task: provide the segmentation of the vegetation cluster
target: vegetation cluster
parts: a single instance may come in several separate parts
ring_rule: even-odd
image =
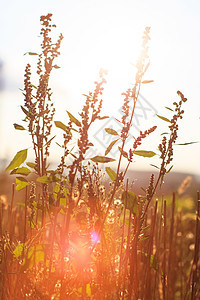
[[[174,193],[168,202],[165,196],[155,200],[157,189],[161,187],[165,176],[171,171],[174,147],[178,136],[179,122],[183,116],[186,99],[182,92],[178,91],[177,99],[171,108],[165,107],[172,114],[170,119],[160,115],[157,116],[166,124],[166,131],[162,135],[157,152],[141,149],[142,142],[156,133],[157,125],[140,132],[139,136],[132,138],[132,148],[127,145],[136,105],[142,85],[153,81],[143,79],[149,66],[148,47],[150,28],[146,27],[143,35],[141,53],[136,65],[135,85],[123,93],[122,118],[118,121],[121,125],[121,133],[111,128],[105,128],[106,133],[112,136],[113,140],[107,148],[104,155],[85,159],[88,149],[93,146],[90,140],[90,128],[98,121],[109,117],[102,115],[102,96],[106,79],[104,70],[100,71],[99,80],[95,82],[94,91],[85,95],[84,107],[77,118],[67,111],[68,123],[64,124],[60,121],[54,121],[55,110],[49,80],[53,69],[60,69],[55,63],[63,38],[62,33],[56,42],[52,41],[51,32],[55,26],[51,22],[52,14],[40,18],[42,28],[40,33],[42,40],[40,54],[32,52],[26,54],[38,57],[37,67],[38,85],[33,85],[31,78],[31,67],[28,63],[25,70],[23,97],[24,95],[24,104],[21,108],[24,114],[24,126],[14,123],[15,130],[26,130],[31,136],[35,160],[31,162],[27,160],[28,148],[18,152],[8,166],[6,170],[16,177],[16,183],[12,188],[12,198],[9,206],[1,197],[0,222],[0,281],[1,299],[127,299],[200,299],[199,272],[200,274],[199,257],[200,227],[199,222],[200,197],[197,193],[197,216],[193,213],[183,214],[182,210],[176,206],[176,202],[184,192],[187,184],[183,183],[180,193]],[[160,157],[160,166],[154,166],[159,172],[151,175],[148,186],[141,191],[141,195],[134,193],[134,186],[127,176],[127,171],[138,155],[150,159],[156,155]],[[50,147],[55,138],[52,134],[52,125],[63,131],[63,141],[57,146],[62,148],[63,153],[56,168],[52,170],[49,166]],[[114,159],[109,156],[110,150],[120,142],[116,169],[111,168]],[[14,203],[16,191],[25,190],[25,198],[19,203]],[[105,189],[105,174],[109,179],[109,189]],[[74,153],[73,142],[77,143],[78,153]],[[108,165],[105,169],[106,175],[101,169],[102,164]],[[122,167],[123,159],[126,163],[126,168]]]

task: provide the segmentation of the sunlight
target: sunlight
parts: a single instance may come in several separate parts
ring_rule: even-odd
[[[108,79],[109,83],[118,87],[121,87],[125,84],[129,84],[130,80],[130,72],[134,70],[133,62],[135,62],[137,58],[137,55],[140,49],[140,40],[136,45],[133,41],[129,41],[128,37],[126,36],[130,34],[130,29],[124,29],[124,33],[120,32],[120,28],[115,28],[115,31],[105,29],[106,33],[100,40],[96,39],[93,40],[91,47],[87,53],[83,51],[82,56],[87,59],[81,63],[84,70],[84,80],[89,81],[87,80],[93,81],[95,77],[94,75],[102,68],[108,71]],[[128,41],[126,44],[126,37]],[[112,77],[112,82],[110,81]],[[133,77],[132,80],[133,83]]]
[[[74,44],[69,47],[68,42],[64,39],[62,52],[67,56],[64,57],[65,67],[60,71],[63,72],[60,78],[66,84],[66,77],[68,82],[69,80],[68,86],[70,94],[74,94],[75,89],[77,93],[77,96],[86,93],[94,87],[93,82],[97,80],[100,69],[107,70],[108,73],[107,78],[106,92],[105,97],[110,98],[110,107],[107,101],[107,111],[113,104],[113,95],[116,103],[116,95],[121,93],[134,83],[135,75],[135,65],[141,46],[141,35],[144,28],[140,28],[142,30],[139,34],[137,30],[130,27],[126,24],[125,16],[120,16],[121,21],[110,24],[110,19],[104,19],[104,23],[95,23],[94,26],[84,24],[85,29],[79,37],[79,39],[73,39]],[[117,100],[120,106],[120,99]]]
[[[85,266],[88,265],[91,259],[90,254],[90,248],[87,246],[90,244],[90,240],[88,236],[87,235],[81,236],[74,234],[73,238],[74,239],[70,240],[70,254],[73,259],[74,257],[77,267]]]

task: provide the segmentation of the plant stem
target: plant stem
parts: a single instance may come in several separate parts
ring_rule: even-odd
[[[199,253],[200,235],[200,227],[199,223],[200,217],[200,194],[198,190],[197,195],[197,203],[196,220],[196,225],[195,240],[195,244],[194,257],[192,267],[193,272],[192,275],[192,289],[191,300],[197,299],[196,296],[198,280],[197,275],[198,267]]]

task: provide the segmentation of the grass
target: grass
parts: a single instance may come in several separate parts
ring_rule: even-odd
[[[156,133],[156,125],[140,133],[138,137],[133,138],[132,147],[127,150],[127,140],[130,136],[130,131],[137,101],[142,85],[153,81],[143,79],[149,66],[148,47],[150,28],[145,29],[142,44],[141,54],[136,65],[137,69],[134,86],[123,93],[122,118],[119,122],[123,125],[120,133],[110,128],[105,128],[106,133],[112,136],[113,140],[106,150],[104,155],[85,159],[88,150],[91,146],[89,131],[96,121],[108,118],[100,114],[103,103],[102,96],[105,83],[105,72],[101,70],[99,80],[95,82],[94,91],[85,96],[85,103],[78,119],[67,111],[69,121],[67,125],[54,120],[55,107],[51,100],[52,91],[48,85],[52,70],[59,68],[55,63],[63,37],[61,33],[56,43],[51,40],[51,32],[54,26],[51,21],[52,15],[41,16],[41,53],[26,53],[38,57],[37,69],[38,85],[31,84],[31,65],[26,65],[23,95],[25,104],[21,108],[25,115],[24,126],[14,123],[15,130],[25,130],[31,135],[35,162],[27,161],[28,149],[23,149],[17,153],[6,169],[16,177],[16,184],[13,184],[11,202],[9,206],[1,197],[0,221],[1,299],[153,299],[196,299],[200,298],[199,281],[199,236],[200,232],[199,221],[199,193],[197,193],[197,213],[195,218],[194,213],[187,216],[177,206],[188,183],[184,181],[178,193],[173,193],[169,199],[164,196],[155,200],[157,190],[162,187],[164,177],[172,170],[173,148],[178,136],[179,123],[184,113],[182,107],[187,100],[181,92],[177,92],[179,101],[173,103],[173,107],[168,109],[172,114],[171,119],[158,115],[167,125],[167,133],[162,134],[158,150],[161,166],[156,166],[158,173],[151,175],[148,185],[139,196],[134,193],[126,173],[137,155],[150,158],[156,155],[154,151],[140,149],[142,141]],[[48,169],[51,142],[56,138],[50,134],[53,125],[63,131],[63,140],[60,146],[64,151],[55,170]],[[114,159],[107,156],[117,141],[120,141],[116,171],[110,167]],[[105,169],[110,182],[109,188],[105,188],[105,175],[101,168],[102,164],[109,164]],[[16,193],[24,189],[24,199],[16,205],[15,201]],[[77,143],[78,154],[72,151],[70,144],[73,140]],[[122,169],[122,160],[126,161],[126,167]],[[67,163],[68,156],[73,159],[71,163]]]

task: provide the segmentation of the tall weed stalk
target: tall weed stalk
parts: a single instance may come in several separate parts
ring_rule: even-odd
[[[177,92],[180,101],[173,103],[174,108],[168,108],[172,115],[171,119],[158,115],[158,117],[168,124],[168,133],[164,133],[158,147],[160,162],[159,173],[151,175],[148,186],[143,191],[143,195],[137,195],[133,192],[126,176],[129,168],[137,155],[150,158],[157,154],[153,151],[140,149],[143,140],[154,132],[158,126],[153,126],[133,138],[131,148],[126,143],[131,136],[130,132],[137,102],[142,85],[153,81],[143,79],[150,64],[148,56],[149,26],[144,31],[141,54],[136,65],[137,69],[134,86],[123,93],[122,119],[118,121],[123,125],[120,133],[110,128],[104,128],[107,133],[115,138],[105,151],[105,155],[86,158],[88,149],[93,146],[90,140],[90,130],[96,121],[109,117],[101,115],[103,102],[102,98],[105,82],[105,71],[100,72],[99,80],[95,82],[94,91],[84,95],[85,102],[78,118],[67,111],[68,119],[67,125],[59,121],[54,121],[55,108],[51,99],[52,93],[48,83],[53,70],[59,68],[55,63],[63,37],[62,33],[54,44],[51,38],[51,31],[55,27],[51,22],[52,14],[41,17],[41,53],[27,52],[38,58],[37,68],[38,86],[33,85],[31,79],[31,65],[27,65],[25,70],[24,91],[24,104],[21,108],[25,115],[26,127],[14,123],[15,130],[27,130],[31,136],[35,160],[31,162],[27,161],[28,149],[18,151],[6,170],[16,176],[16,191],[25,190],[25,201],[16,207],[14,190],[7,220],[5,214],[8,209],[1,202],[0,217],[0,225],[1,299],[8,299],[135,299],[178,299],[184,295],[191,295],[192,299],[199,294],[199,287],[197,283],[199,253],[199,207],[196,222],[196,235],[194,257],[182,246],[187,224],[188,223],[176,214],[175,205],[177,196],[174,192],[172,204],[168,206],[164,195],[160,201],[153,201],[158,188],[162,186],[164,176],[172,169],[173,150],[178,134],[178,124],[184,112],[182,106],[187,100],[181,92]],[[60,146],[64,152],[57,167],[53,170],[48,169],[48,158],[50,154],[50,146],[55,137],[50,134],[53,125],[63,131],[63,141]],[[116,171],[109,167],[104,168],[110,181],[110,189],[105,189],[105,175],[100,168],[100,164],[111,163],[115,160],[107,155],[119,140],[120,144]],[[183,283],[190,272],[190,284],[185,287]],[[70,146],[73,139],[76,143],[78,151],[74,151]],[[126,167],[122,169],[122,160],[126,160]],[[190,262],[193,258],[193,267],[190,271]],[[16,221],[20,214],[21,222]],[[173,276],[176,270],[177,276]]]

